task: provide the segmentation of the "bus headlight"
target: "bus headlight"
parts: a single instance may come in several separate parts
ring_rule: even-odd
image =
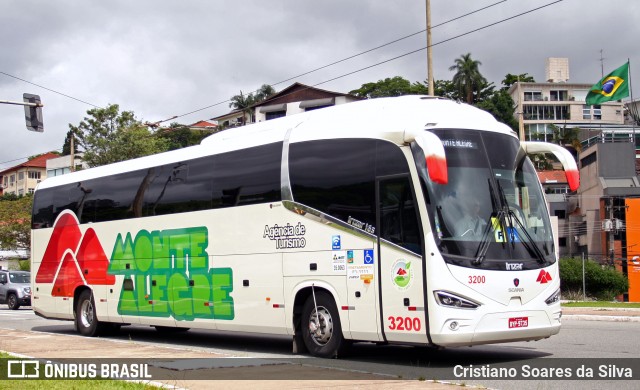
[[[547,305],[551,305],[556,303],[559,302],[561,295],[560,288],[558,288],[552,295],[548,297],[545,301]]]
[[[455,308],[468,309],[474,309],[478,308],[481,304],[459,296],[453,294],[448,292],[442,291],[434,291],[435,296],[438,303],[442,306]]]

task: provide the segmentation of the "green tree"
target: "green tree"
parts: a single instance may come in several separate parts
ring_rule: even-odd
[[[452,81],[448,80],[434,80],[434,93],[436,96],[443,97],[453,100],[461,100],[460,96]]]
[[[513,100],[506,90],[501,89],[494,91],[492,87],[490,93],[487,93],[487,96],[480,98],[476,105],[477,107],[489,112],[499,121],[507,125],[515,131],[518,131],[518,123],[514,116],[515,106]]]
[[[407,80],[400,76],[395,76],[395,77],[364,84],[360,88],[350,91],[349,93],[356,96],[369,99],[369,98],[390,97],[400,96],[404,95],[427,94],[428,90],[426,86],[422,83],[417,82],[412,84]]]
[[[247,119],[251,117],[252,110],[251,106],[255,103],[255,98],[252,92],[246,95],[240,90],[240,94],[232,96],[230,100],[229,107],[242,112],[244,117],[242,118],[243,124],[246,123]]]
[[[199,130],[193,130],[186,126],[175,122],[170,124],[168,128],[165,128],[158,132],[158,136],[166,140],[168,144],[168,150],[174,150],[199,144],[203,139],[215,132],[214,130],[209,131]]]
[[[31,214],[33,202],[33,198],[30,194],[22,197],[6,195],[0,198],[0,247],[6,249],[20,249],[29,250],[31,238]]]
[[[77,134],[79,143],[84,150],[84,161],[91,167],[103,165],[153,154],[168,150],[168,141],[152,134],[140,121],[136,119],[134,113],[130,111],[120,111],[118,104],[112,104],[104,108],[95,108],[87,111],[88,116],[76,126],[69,124],[70,130]]]
[[[479,70],[481,63],[480,61],[473,60],[469,52],[454,60],[455,64],[448,69],[456,72],[452,79],[453,84],[460,95],[460,96],[464,96],[465,101],[469,104],[474,104],[474,92],[479,92],[487,84],[487,80],[482,75]]]
[[[73,134],[73,130],[69,130],[66,135],[63,145],[62,152],[61,156],[67,156],[71,154],[71,138]],[[74,153],[78,153],[79,151],[79,146],[77,140],[77,136],[74,142]]]
[[[256,103],[260,102],[266,99],[272,95],[276,93],[276,90],[271,86],[267,84],[264,84],[256,91],[255,96],[255,103]]]
[[[526,73],[515,75],[508,73],[502,81],[503,88],[504,90],[508,90],[512,85],[519,81],[522,82],[535,82],[534,78]]]
[[[264,100],[270,96],[276,93],[276,90],[271,86],[267,84],[263,84],[255,93],[250,93],[246,95],[240,90],[240,94],[232,96],[230,99],[229,107],[235,110],[242,111],[243,115],[242,121],[245,123],[251,118],[253,112],[253,108],[252,106]]]

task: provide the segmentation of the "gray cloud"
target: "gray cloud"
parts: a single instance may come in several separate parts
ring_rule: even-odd
[[[425,28],[424,1],[329,0],[318,2],[289,0],[224,2],[196,0],[179,2],[164,0],[81,2],[67,0],[0,2],[0,33],[3,37],[0,70],[100,106],[115,102],[146,120],[155,121],[223,101],[242,90],[248,92],[264,83],[274,83]],[[435,77],[449,80],[453,74],[448,69],[454,59],[465,53],[482,62],[481,72],[498,85],[506,73],[529,73],[539,80],[543,80],[545,57],[570,57],[571,81],[595,83],[600,76],[599,50],[604,49],[605,74],[631,58],[633,79],[640,80],[640,58],[635,41],[639,29],[636,20],[640,12],[640,2],[612,0],[603,3],[597,0],[567,0],[536,12],[434,47]],[[25,131],[21,107],[0,105],[0,131],[4,135],[0,162],[60,148],[69,123],[77,124],[92,107],[0,74],[0,100],[20,100],[23,92],[40,94],[44,103],[45,134],[36,134]],[[320,86],[324,88],[346,92],[364,83],[398,75],[413,81],[426,79],[426,52],[421,52]],[[435,28],[432,39],[436,43],[552,1],[510,0],[475,15]],[[312,85],[425,46],[424,34],[295,80]],[[432,23],[437,24],[497,1],[432,0]],[[223,104],[179,119],[186,124],[228,112],[228,103]],[[280,90],[293,81],[276,86]],[[17,163],[0,164],[0,169]]]

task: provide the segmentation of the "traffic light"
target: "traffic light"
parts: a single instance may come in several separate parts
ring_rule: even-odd
[[[24,105],[26,125],[27,129],[31,131],[42,132],[44,131],[43,125],[42,106],[40,98],[38,95],[23,93],[23,99],[24,103],[28,103],[30,105]]]

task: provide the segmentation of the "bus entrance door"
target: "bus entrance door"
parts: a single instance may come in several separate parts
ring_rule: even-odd
[[[387,341],[427,343],[425,308],[423,288],[423,260],[421,254],[421,235],[413,193],[408,175],[396,175],[377,179],[378,197],[377,208],[379,247],[379,268],[380,272],[381,306],[383,332]]]

